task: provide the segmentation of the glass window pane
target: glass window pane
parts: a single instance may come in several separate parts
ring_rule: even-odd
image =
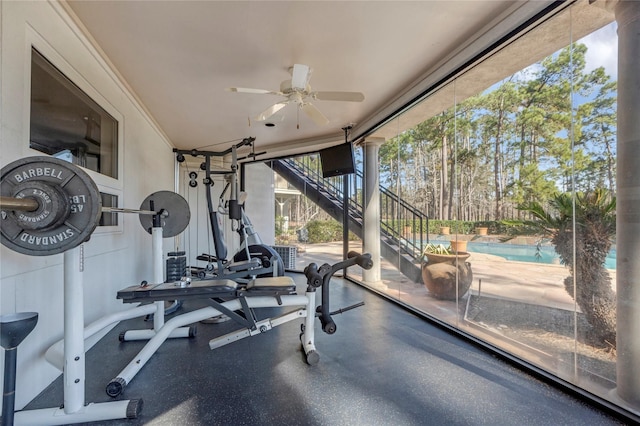
[[[118,226],[118,214],[116,213],[103,212],[100,218],[98,226]],[[105,207],[118,207],[118,196],[101,192],[102,206]]]
[[[117,161],[118,151],[118,125],[117,121],[66,77],[37,51],[32,48],[31,103],[30,144],[31,148],[70,162],[113,178],[118,178]]]

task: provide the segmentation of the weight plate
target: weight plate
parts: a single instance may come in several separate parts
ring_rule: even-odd
[[[41,256],[58,254],[75,247],[89,239],[99,222],[102,207],[100,194],[96,185],[87,173],[75,165],[52,157],[36,156],[18,160],[7,165],[0,170],[0,195],[8,197],[21,198],[28,197],[36,199],[40,206],[35,212],[25,212],[9,210],[1,210],[1,243],[14,251],[28,255]]]
[[[70,213],[70,206],[68,198],[57,186],[47,184],[41,181],[26,181],[18,184],[14,189],[14,193],[12,197],[19,199],[31,198],[37,200],[39,207],[33,211],[15,211],[14,213],[20,227],[26,230],[44,230],[56,227],[63,223],[68,217]]]
[[[151,210],[151,204],[153,201],[153,211],[159,212],[163,210],[166,212],[166,216],[162,216],[161,223],[163,230],[163,238],[173,237],[181,233],[188,226],[190,219],[190,209],[188,203],[183,197],[176,193],[171,191],[158,191],[148,196],[141,204],[140,210]],[[147,214],[139,214],[141,226],[149,233],[152,234],[153,220],[154,216]]]
[[[184,265],[166,265],[166,270],[168,271],[175,272],[180,271],[186,269],[186,264]]]
[[[251,258],[258,258],[262,260],[264,258],[270,259],[272,257],[276,258],[278,270],[277,272],[278,276],[283,276],[285,272],[284,263],[278,253],[272,247],[262,244],[248,246]],[[234,262],[244,261],[248,260],[245,249],[236,253],[233,258]],[[267,273],[259,275],[257,277],[267,277],[272,276],[272,273]],[[264,265],[264,261],[263,260],[263,267],[267,268],[271,266]]]

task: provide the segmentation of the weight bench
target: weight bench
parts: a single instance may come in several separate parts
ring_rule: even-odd
[[[308,365],[315,365],[319,360],[314,341],[314,318],[319,317],[324,332],[331,334],[335,333],[336,326],[331,317],[332,314],[344,312],[364,304],[360,303],[333,312],[329,311],[329,284],[334,272],[357,264],[366,270],[373,266],[370,255],[351,252],[348,259],[332,265],[324,264],[319,268],[313,263],[305,268],[307,287],[304,295],[296,295],[296,287],[292,277],[274,277],[256,278],[241,287],[234,281],[226,279],[219,279],[196,281],[183,280],[173,283],[164,283],[142,286],[131,286],[119,291],[117,297],[126,303],[148,303],[170,300],[204,299],[209,306],[179,315],[169,320],[159,329],[153,335],[132,361],[113,379],[107,384],[106,393],[112,397],[119,396],[127,385],[165,341],[175,330],[203,320],[222,315],[226,315],[242,327],[238,330],[209,341],[209,349],[215,349],[244,338],[267,332],[273,328],[296,319],[303,319],[302,330],[300,338]],[[253,310],[257,308],[273,308],[275,307],[295,307],[295,309],[272,318],[257,320]],[[322,304],[316,308],[316,290],[322,286]],[[195,337],[195,328],[190,328],[189,337]]]

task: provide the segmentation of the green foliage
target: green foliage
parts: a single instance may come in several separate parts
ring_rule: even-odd
[[[430,243],[425,246],[425,247],[423,251],[423,257],[427,254],[433,254],[450,255],[454,254],[453,249],[452,251],[451,246],[444,246],[443,244],[439,244],[435,245],[435,244]]]
[[[275,236],[279,236],[285,233],[284,228],[285,218],[282,216],[277,216],[275,219]]]
[[[423,226],[423,233],[436,234],[440,234],[442,227],[450,227],[450,234],[456,234],[471,235],[476,234],[476,229],[480,227],[484,227],[488,228],[488,234],[497,235],[509,235],[513,236],[524,235],[535,235],[540,233],[538,225],[530,221],[513,220],[491,221],[468,221],[446,220],[437,220],[433,219],[428,221],[428,229],[426,229],[426,221],[412,220],[398,219],[400,220],[383,220],[382,223],[387,227],[394,229],[399,232],[403,232],[407,231],[419,234]]]
[[[429,220],[429,233],[436,234],[441,234],[441,227],[450,227],[450,234],[473,234],[476,227],[475,222],[467,221],[445,220]]]
[[[306,227],[308,234],[309,243],[321,243],[337,241],[343,241],[343,229],[342,224],[334,220],[314,220],[307,222]],[[357,236],[350,232],[349,235],[349,240],[357,240]]]
[[[445,220],[455,217],[464,220],[487,217],[497,220],[513,218],[509,212],[515,205],[536,202],[545,205],[557,191],[589,191],[601,186],[615,192],[616,152],[616,85],[601,67],[587,72],[585,57],[588,48],[583,44],[571,44],[541,61],[535,66],[507,78],[489,90],[469,98],[390,139],[380,149],[381,183],[430,217]],[[572,101],[577,94],[581,100],[577,107]],[[437,233],[437,224],[428,230]],[[490,233],[501,233],[499,229],[491,229]]]
[[[517,236],[540,236],[545,233],[541,231],[539,224],[533,221],[513,220],[503,220],[495,223],[497,231],[494,233],[505,236],[504,241],[511,239]]]
[[[421,222],[417,219],[392,219],[390,220],[382,220],[382,222],[386,227],[394,229],[399,232],[402,232],[409,228],[409,232],[413,232],[420,233],[422,227],[422,232],[427,233],[426,225],[427,227],[427,221],[425,220]]]
[[[616,198],[607,190],[601,188],[584,193],[561,193],[550,199],[550,207],[545,209],[540,203],[532,202],[520,207],[533,215],[540,230],[550,237],[563,264],[569,266],[572,274],[564,282],[566,292],[574,298],[592,327],[592,334],[598,345],[616,347],[616,297],[611,287],[611,278],[604,266],[605,261],[616,232]]]

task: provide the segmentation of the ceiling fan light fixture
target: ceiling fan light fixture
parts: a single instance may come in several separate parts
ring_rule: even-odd
[[[297,105],[297,116],[300,109],[317,125],[325,125],[329,123],[328,118],[321,113],[319,109],[309,102],[308,99],[315,100],[358,102],[364,101],[364,94],[357,92],[331,91],[312,91],[308,81],[311,73],[311,69],[308,65],[296,64],[288,70],[292,75],[291,79],[282,81],[279,92],[262,89],[242,88],[233,87],[226,90],[233,92],[238,92],[254,94],[269,94],[282,96],[287,99],[272,105],[255,117],[255,121],[265,121],[271,119],[277,113],[287,105],[291,103]],[[299,120],[297,126],[299,129]]]

